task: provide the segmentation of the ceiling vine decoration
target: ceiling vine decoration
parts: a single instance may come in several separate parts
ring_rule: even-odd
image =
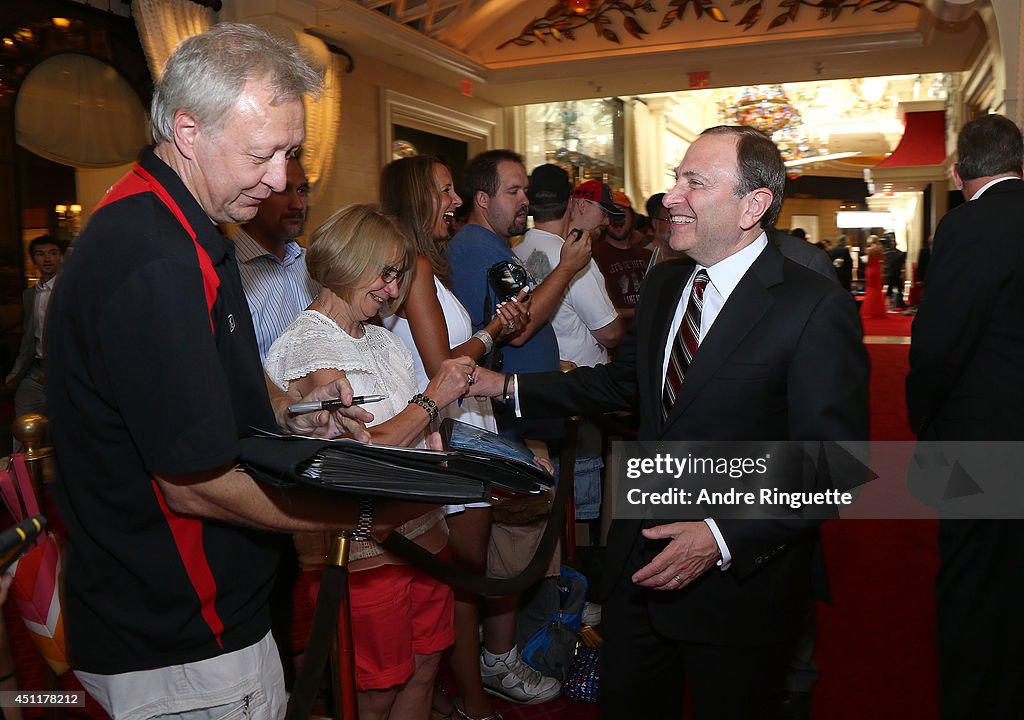
[[[510,39],[497,46],[499,50],[509,45],[527,46],[539,42],[545,45],[548,39],[558,41],[576,39],[576,32],[589,25],[594,27],[597,36],[613,43],[622,44],[619,34],[614,28],[616,15],[621,16],[622,26],[626,33],[641,41],[649,33],[637,19],[638,12],[655,13],[656,9],[650,0],[596,0],[558,0],[542,17],[532,19],[516,37]],[[774,15],[767,28],[773,30],[796,20],[802,6],[819,10],[817,20],[835,22],[845,11],[856,12],[869,9],[877,13],[886,13],[902,5],[920,7],[921,3],[915,0],[779,0],[777,7],[780,12]],[[677,21],[683,22],[687,7],[692,7],[696,21],[706,17],[717,22],[724,23],[731,22],[713,0],[670,0],[668,10],[664,15],[657,30],[663,30]],[[754,27],[766,13],[766,0],[732,0],[731,7],[749,5],[741,19],[735,24],[747,31]]]

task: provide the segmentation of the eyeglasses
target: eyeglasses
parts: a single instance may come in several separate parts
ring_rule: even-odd
[[[389,283],[393,281],[397,281],[400,282],[406,271],[403,269],[399,269],[391,265],[387,265],[381,270],[380,277],[385,283]]]

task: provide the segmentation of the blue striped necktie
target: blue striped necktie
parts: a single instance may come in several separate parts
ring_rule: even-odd
[[[699,344],[701,318],[704,292],[710,277],[705,269],[700,269],[695,276],[683,319],[673,341],[663,389],[663,421],[667,419],[680,390],[687,371]]]

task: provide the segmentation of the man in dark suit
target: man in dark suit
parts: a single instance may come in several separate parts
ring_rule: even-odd
[[[829,250],[828,254],[833,265],[839,282],[844,289],[850,291],[852,284],[852,273],[853,267],[851,254],[847,244],[847,236],[844,234],[839,236],[835,247]]]
[[[946,214],[936,229],[926,293],[913,324],[907,392],[908,414],[912,427],[922,441],[1024,441],[1024,182],[1022,176],[1024,149],[1021,132],[1011,120],[999,115],[985,115],[966,124],[959,134],[954,178],[968,201]],[[936,594],[943,718],[1022,718],[1024,711],[1024,616],[1019,605],[1024,594],[1024,529],[1020,520],[942,520],[939,527],[940,568],[936,585]]]
[[[50,235],[41,235],[30,242],[29,249],[30,258],[40,274],[37,283],[23,292],[24,315],[22,339],[14,366],[5,378],[5,384],[15,390],[15,416],[31,413],[45,413],[43,352],[42,339],[45,316],[50,294],[61,266],[64,253],[62,246]],[[15,439],[15,450],[21,445]]]
[[[785,170],[777,148],[764,134],[747,127],[719,127],[706,130],[691,146],[676,171],[677,183],[664,199],[672,221],[671,246],[692,259],[660,263],[645,280],[633,327],[611,363],[562,375],[554,373],[520,376],[504,388],[524,415],[590,413],[629,408],[638,412],[640,440],[853,440],[867,437],[867,360],[854,301],[838,284],[784,257],[766,236],[782,204]],[[604,579],[605,673],[601,676],[604,717],[680,718],[683,683],[689,684],[695,718],[775,718],[781,711],[785,669],[810,599],[817,537],[814,521],[707,519],[703,521],[654,523],[616,519],[610,531]],[[665,403],[666,369],[695,284],[709,278],[704,290],[697,347],[673,402]],[[482,394],[503,394],[499,378],[482,372],[478,380]]]

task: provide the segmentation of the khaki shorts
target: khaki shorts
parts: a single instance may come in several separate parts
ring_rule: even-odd
[[[487,557],[487,576],[498,579],[506,579],[514,577],[523,571],[531,560],[546,526],[546,519],[525,525],[514,525],[496,522],[492,525]],[[561,563],[561,540],[556,545],[543,577],[559,575]]]

